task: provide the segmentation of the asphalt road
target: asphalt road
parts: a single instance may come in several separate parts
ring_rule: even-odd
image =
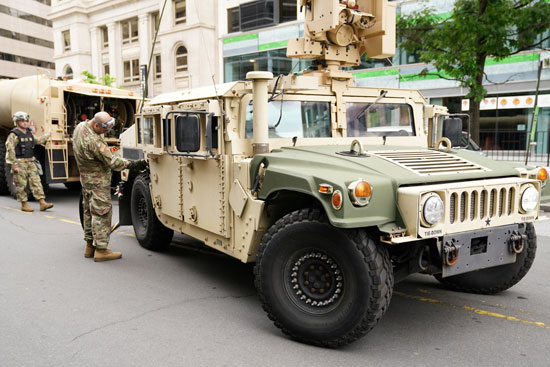
[[[550,366],[550,222],[537,223],[538,251],[534,267],[518,285],[496,296],[473,295],[446,291],[431,276],[415,275],[396,285],[389,310],[377,327],[364,338],[349,346],[335,350],[324,349],[301,344],[288,339],[272,323],[261,308],[253,284],[252,267],[206,249],[184,236],[177,236],[172,247],[165,253],[148,252],[137,244],[131,227],[121,227],[112,236],[111,249],[123,251],[123,259],[111,262],[97,263],[83,257],[83,243],[77,209],[78,194],[68,192],[63,186],[54,185],[47,198],[56,204],[50,212],[20,213],[16,200],[3,196],[0,200],[0,366],[240,366],[244,365],[275,366]]]

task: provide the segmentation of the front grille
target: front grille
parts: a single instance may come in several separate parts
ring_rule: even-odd
[[[376,156],[389,161],[413,172],[419,175],[429,176],[434,175],[451,174],[475,172],[487,172],[489,169],[473,163],[455,155],[435,150],[420,150],[416,151],[399,151],[369,152]]]
[[[516,194],[516,188],[512,185],[507,185],[504,187],[498,187],[478,189],[480,188],[471,189],[455,190],[448,195],[448,201],[447,205],[449,212],[448,220],[449,224],[462,223],[469,221],[471,222],[489,218],[503,218],[516,213],[515,203],[517,203],[519,199]]]

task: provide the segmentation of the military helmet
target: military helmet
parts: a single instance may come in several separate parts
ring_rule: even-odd
[[[17,125],[17,121],[22,121],[20,120],[29,121],[29,115],[25,112],[21,111],[17,111],[13,116],[13,119],[14,125],[18,126]]]

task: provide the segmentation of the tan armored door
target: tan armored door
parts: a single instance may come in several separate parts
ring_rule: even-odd
[[[227,161],[224,156],[219,156],[215,158],[187,158],[183,159],[182,170],[183,214],[185,222],[194,225],[211,232],[227,237],[228,219],[226,214],[227,210],[227,195],[225,194],[227,190],[226,174],[227,170]]]

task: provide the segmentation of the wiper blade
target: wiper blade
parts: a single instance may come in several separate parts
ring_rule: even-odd
[[[364,115],[375,105],[383,98],[385,97],[388,91],[386,90],[382,90],[379,96],[372,104],[368,104],[351,120],[354,121],[358,119]]]

